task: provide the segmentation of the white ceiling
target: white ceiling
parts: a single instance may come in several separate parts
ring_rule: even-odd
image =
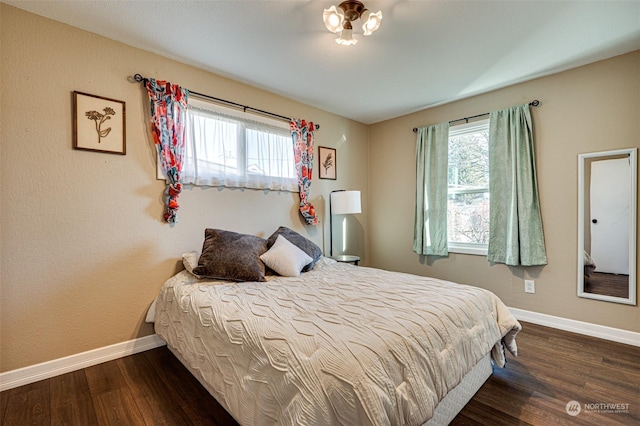
[[[381,29],[365,38],[359,25],[354,25],[354,36],[360,40],[356,46],[340,46],[333,41],[336,36],[326,30],[321,18],[323,9],[340,2],[313,0],[248,1],[244,0],[176,1],[46,1],[0,0],[5,3],[137,47],[169,57],[367,124],[373,123],[628,52],[640,49],[640,1],[561,1],[407,0],[363,1],[371,11],[383,10]],[[132,63],[132,74],[138,72]]]

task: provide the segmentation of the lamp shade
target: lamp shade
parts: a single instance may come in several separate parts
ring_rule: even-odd
[[[335,191],[331,193],[331,210],[332,214],[352,214],[361,213],[361,195],[360,191],[352,190],[347,190],[343,191]]]
[[[340,37],[339,37],[335,39],[336,43],[340,44],[341,45],[355,45],[358,41],[357,39],[353,38],[352,33],[352,29],[348,28],[342,30]]]
[[[382,17],[382,13],[383,12],[379,11],[375,13],[371,13],[370,11],[366,11],[362,17],[365,22],[362,27],[365,35],[366,36],[370,35],[380,27]]]
[[[324,9],[323,16],[323,21],[327,29],[332,32],[336,33],[342,30],[344,19],[344,13],[341,9],[337,9],[336,6],[332,6],[328,9]]]

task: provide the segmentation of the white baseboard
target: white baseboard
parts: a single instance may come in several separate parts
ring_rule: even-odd
[[[558,317],[510,307],[509,309],[516,318],[523,321],[571,332],[590,336],[626,344],[640,347],[640,333],[585,322]]]
[[[0,391],[3,391],[49,378],[95,365],[162,346],[166,344],[158,335],[155,334],[147,336],[65,357],[18,369],[6,372],[0,374]]]

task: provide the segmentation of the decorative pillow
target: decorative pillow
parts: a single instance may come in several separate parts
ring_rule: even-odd
[[[281,235],[278,235],[276,241],[267,252],[260,256],[260,259],[270,268],[280,275],[288,277],[294,277],[299,276],[303,267],[314,260],[304,252]]]
[[[281,226],[267,239],[267,247],[270,248],[274,245],[278,236],[281,235],[290,242],[296,246],[312,258],[312,261],[303,268],[302,272],[310,271],[318,260],[322,257],[322,250],[314,243],[298,233],[286,227]]]
[[[198,266],[198,253],[194,251],[186,253],[183,253],[182,258],[182,262],[185,269],[190,273],[196,276],[196,277],[200,277],[198,275],[194,274],[193,270]]]
[[[265,281],[265,267],[259,256],[265,253],[267,249],[267,241],[259,237],[216,229],[206,229],[202,252],[197,267],[192,270],[195,276],[224,280],[239,281]]]

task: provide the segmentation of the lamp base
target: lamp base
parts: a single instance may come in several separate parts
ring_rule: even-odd
[[[343,263],[352,263],[357,266],[360,260],[360,256],[350,255],[337,255],[335,256],[331,256],[330,258]]]

